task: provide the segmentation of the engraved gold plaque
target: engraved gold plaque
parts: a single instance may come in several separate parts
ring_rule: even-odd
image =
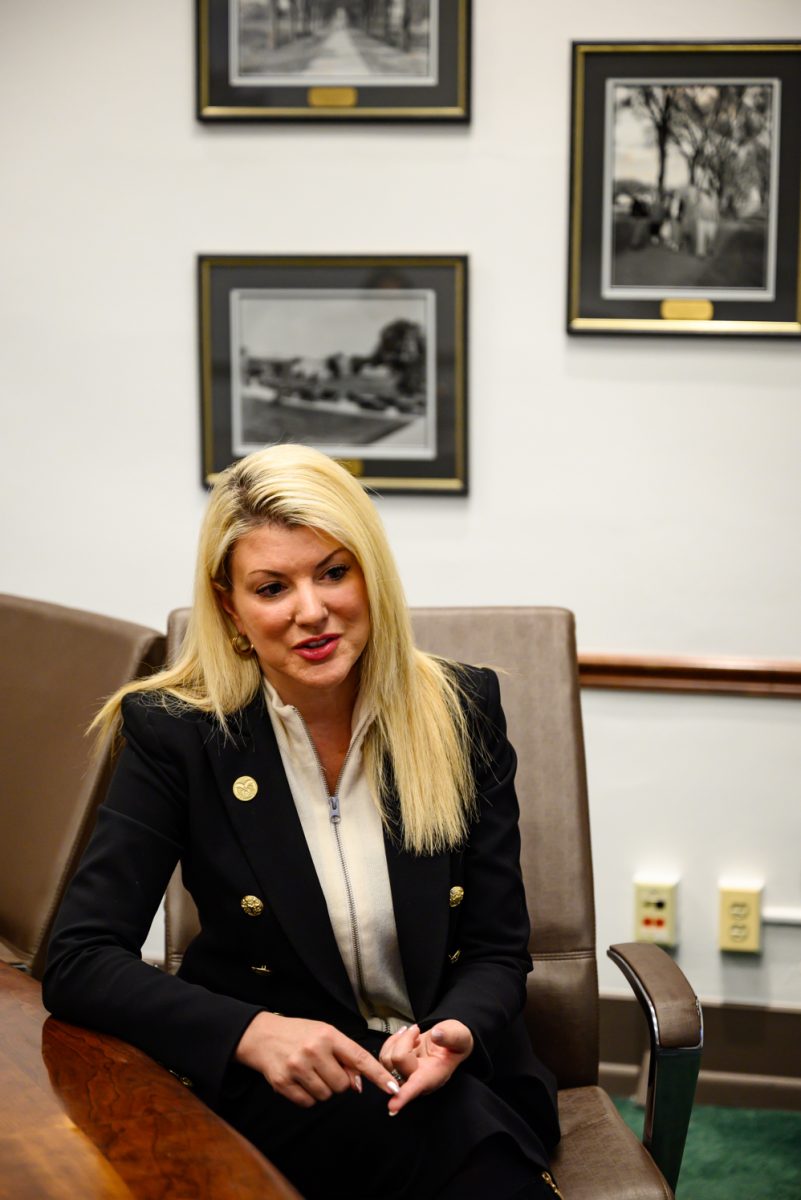
[[[705,321],[712,320],[714,315],[714,307],[711,301],[705,300],[666,299],[661,302],[660,313],[663,320],[698,320]]]
[[[264,902],[259,898],[252,895],[245,895],[240,902],[242,908],[246,915],[255,917],[261,915],[264,909]]]
[[[232,786],[232,790],[235,797],[242,802],[248,802],[254,799],[258,791],[258,784],[251,776],[241,776],[235,780]]]
[[[337,462],[352,475],[357,478],[364,474],[364,464],[363,460],[353,459],[337,459]]]
[[[353,87],[323,87],[319,86],[310,88],[307,93],[307,102],[310,107],[319,108],[326,108],[330,107],[341,108],[355,107],[358,102],[358,90]]]
[[[464,889],[460,886],[456,886],[450,889],[449,898],[449,905],[453,908],[461,904],[464,897]]]

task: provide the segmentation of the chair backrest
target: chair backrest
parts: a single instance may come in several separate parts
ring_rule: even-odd
[[[583,738],[573,614],[564,609],[487,607],[412,610],[415,635],[419,647],[451,658],[498,669],[510,740],[518,755],[517,789],[520,806],[521,860],[532,927],[531,950],[535,968],[530,976],[525,1018],[535,1051],[557,1075],[560,1087],[573,1087],[598,1082],[598,998],[592,869]]]
[[[150,629],[106,617],[24,598],[0,594],[0,790],[0,940],[5,944],[5,955],[26,964],[37,978],[41,977],[51,925],[65,889],[88,839],[97,805],[104,795],[110,771],[110,748],[94,758],[85,731],[101,700],[131,679],[163,663],[164,636]]]
[[[561,1087],[574,1087],[598,1081],[598,1002],[592,873],[585,769],[573,614],[560,608],[487,608],[412,609],[415,636],[421,648],[458,660],[497,667],[510,738],[519,756],[517,787],[521,810],[522,864],[532,922],[531,952],[536,966],[529,980],[526,1021],[536,1052],[555,1071]],[[167,894],[167,966],[176,970],[184,949],[198,929],[197,913],[176,872]],[[188,609],[172,612],[168,624],[168,658],[175,654],[185,633]]]

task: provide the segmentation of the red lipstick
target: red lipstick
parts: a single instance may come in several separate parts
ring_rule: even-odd
[[[323,661],[332,655],[342,635],[333,635],[325,635],[315,638],[311,638],[297,644],[293,648],[301,657],[310,662],[318,662]]]

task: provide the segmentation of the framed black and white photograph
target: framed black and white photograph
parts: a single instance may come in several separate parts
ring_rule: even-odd
[[[801,335],[801,120],[801,44],[775,43],[650,43],[575,43],[573,49],[573,122],[568,327],[570,333],[663,333],[797,336]]]
[[[313,446],[345,464],[366,485],[379,491],[467,493],[466,430],[466,344],[467,260],[462,256],[325,257],[209,256],[199,258],[203,448],[203,481],[209,485],[226,465],[264,446],[287,441]]]
[[[468,121],[470,93],[470,0],[198,0],[197,19],[198,63],[198,115],[201,120],[375,120]]]

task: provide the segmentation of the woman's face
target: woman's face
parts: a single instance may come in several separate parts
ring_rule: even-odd
[[[232,588],[221,596],[221,603],[240,633],[249,637],[262,670],[284,701],[303,710],[305,703],[320,700],[327,691],[334,700],[352,699],[359,679],[354,669],[368,640],[370,625],[366,587],[362,570],[354,555],[326,534],[309,528],[268,524],[256,528],[241,537],[234,547],[228,567]]]

